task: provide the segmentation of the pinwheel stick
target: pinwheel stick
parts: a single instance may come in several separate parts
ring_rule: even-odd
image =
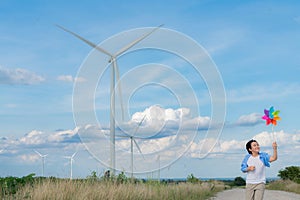
[[[274,125],[272,125],[272,136],[274,143],[276,140],[276,136],[274,130]]]

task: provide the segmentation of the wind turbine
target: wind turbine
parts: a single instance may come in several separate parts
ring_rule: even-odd
[[[160,156],[159,154],[157,158],[158,164],[158,182],[160,182]]]
[[[44,172],[45,158],[48,154],[43,155],[39,152],[37,150],[33,150],[42,158],[42,177],[44,177]]]
[[[64,156],[64,158],[70,159],[70,180],[72,180],[73,174],[73,167],[72,167],[74,160],[74,158],[77,153],[77,151],[73,154],[71,155],[73,156]]]
[[[115,97],[114,93],[115,87],[115,82],[116,84],[115,77],[119,82],[119,70],[117,64],[117,58],[129,49],[147,37],[151,34],[158,29],[163,26],[163,24],[153,29],[149,32],[143,35],[122,48],[114,54],[111,53],[93,43],[88,40],[85,39],[79,35],[73,32],[68,30],[60,25],[56,25],[56,26],[69,33],[86,43],[90,46],[103,53],[109,56],[110,58],[108,62],[112,64],[111,67],[110,91],[111,104],[110,105],[110,167],[113,174],[115,174],[115,117]],[[122,101],[121,88],[121,84],[119,84],[119,94],[121,103],[122,115],[122,119],[124,118],[123,105]]]
[[[139,128],[144,120],[146,116],[146,114],[139,123],[134,132],[132,135],[127,135],[129,134],[123,133],[126,135],[122,136],[117,136],[120,137],[125,137],[130,138],[131,142],[131,179],[133,179],[133,143],[135,144],[138,150],[141,154],[144,157],[142,152],[138,144],[135,139],[135,138],[139,138],[134,136],[137,132]]]

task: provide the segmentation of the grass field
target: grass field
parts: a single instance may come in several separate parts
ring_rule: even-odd
[[[116,177],[108,179],[96,177],[94,173],[93,176],[89,176],[85,179],[77,179],[75,180],[63,179],[52,177],[34,177],[34,173],[21,178],[15,177],[10,177],[0,178],[0,187],[1,185],[0,195],[1,199],[64,199],[80,200],[84,199],[88,200],[93,199],[116,200],[120,199],[129,200],[144,199],[154,200],[162,199],[167,200],[192,199],[208,199],[213,196],[218,192],[233,187],[245,187],[236,178],[235,181],[218,181],[214,180],[202,181],[192,175],[187,178],[186,182],[166,181],[159,182],[154,180],[131,180],[122,173]],[[300,194],[300,185],[290,180],[276,180],[268,183],[266,187],[268,189],[292,192]]]
[[[225,189],[224,183],[217,181],[208,181],[196,183],[159,183],[154,181],[133,183],[128,182],[126,183],[120,183],[109,181],[97,181],[81,180],[45,179],[31,184],[27,184],[21,187],[13,194],[2,194],[2,199],[69,199],[80,200],[84,199],[88,200],[97,199],[105,199],[109,200],[116,199],[128,199],[132,200],[139,199],[173,199],[207,199],[217,193],[217,192]]]
[[[267,184],[267,189],[276,190],[280,190],[289,192],[293,192],[299,194],[300,194],[300,184],[294,182],[290,180],[276,180],[278,181],[269,182],[271,183]]]

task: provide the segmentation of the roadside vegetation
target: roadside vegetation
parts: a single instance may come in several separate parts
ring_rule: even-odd
[[[279,171],[278,176],[282,179],[271,182],[267,185],[267,189],[276,190],[280,190],[284,191],[297,193],[300,194],[300,167],[298,166],[290,166]]]
[[[131,179],[126,177],[124,173],[120,173],[117,177],[97,177],[95,171],[85,179],[75,179],[71,180],[67,179],[60,179],[52,177],[47,178],[39,177],[33,178],[34,174],[29,175],[21,178],[11,177],[1,178],[1,191],[0,195],[2,199],[83,199],[150,199],[207,199],[215,195],[216,193],[225,189],[225,184],[220,181],[202,181],[192,176],[194,181],[180,181],[164,180],[164,181]]]
[[[171,179],[161,180],[153,180],[133,179],[129,178],[122,172],[116,176],[112,176],[108,173],[101,177],[97,176],[96,172],[93,172],[84,179],[75,179],[71,180],[52,177],[35,177],[34,173],[20,178],[16,177],[10,177],[0,178],[0,195],[1,199],[88,199],[102,199],[106,200],[121,199],[129,199],[133,200],[138,199],[173,199],[204,199],[208,199],[213,196],[218,192],[235,187],[245,187],[245,180],[241,177],[237,177],[233,180],[225,180],[221,181],[213,180],[204,181],[196,177],[192,174],[188,175],[185,181],[175,181]],[[279,171],[279,180],[272,181],[267,183],[267,189],[292,192],[300,194],[300,167],[291,166]]]

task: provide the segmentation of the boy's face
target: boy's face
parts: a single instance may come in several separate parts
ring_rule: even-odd
[[[253,142],[251,143],[251,147],[250,151],[253,153],[259,153],[260,149],[260,147],[258,143],[257,142]]]

